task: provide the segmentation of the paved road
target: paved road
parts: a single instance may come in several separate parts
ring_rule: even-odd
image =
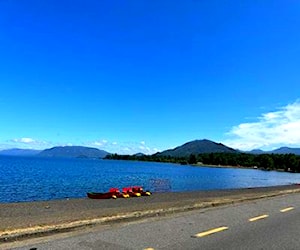
[[[83,232],[42,238],[33,240],[29,240],[19,243],[10,243],[2,246],[11,249],[49,249],[53,250],[58,249],[170,249],[268,249],[300,249],[300,194],[291,194],[289,195],[265,199],[234,205],[203,210],[197,210],[160,218],[153,218],[137,222],[124,223],[103,227],[95,227]]]

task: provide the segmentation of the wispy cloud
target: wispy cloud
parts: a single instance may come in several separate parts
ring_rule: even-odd
[[[37,149],[44,148],[49,145],[51,144],[45,141],[39,140],[38,140],[28,137],[23,137],[21,138],[15,138],[7,141],[7,143],[6,147],[13,147],[28,148],[32,148]]]
[[[243,150],[248,150],[256,148],[267,149],[272,149],[281,146],[300,147],[300,102],[298,99],[296,102],[280,108],[275,111],[262,114],[257,120],[256,122],[243,123],[233,127],[227,135],[230,139],[225,140],[224,143],[229,146]]]
[[[135,142],[117,142],[115,141],[111,142],[107,140],[96,140],[96,141],[84,143],[84,145],[98,148],[102,150],[104,150],[111,153],[126,154],[134,154],[138,153],[151,154],[158,152],[158,148],[153,148],[147,145],[145,141]]]
[[[35,144],[37,141],[31,138],[25,137],[21,138],[12,139],[12,141],[18,143],[31,144]]]
[[[108,141],[103,139],[104,140],[98,140],[91,143],[89,143],[93,145],[91,146],[102,147],[108,144]]]

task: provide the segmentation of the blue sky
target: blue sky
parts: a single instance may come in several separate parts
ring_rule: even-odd
[[[300,92],[299,88],[300,70],[300,2],[295,0],[273,1],[216,1],[212,0],[190,1],[123,1],[73,1],[57,0],[32,1],[2,0],[0,4],[0,116],[0,149],[11,148],[47,148],[58,145],[84,145],[119,153],[151,153],[175,147],[192,140],[205,138],[237,148],[246,150],[255,148],[270,149],[281,146],[300,147]]]

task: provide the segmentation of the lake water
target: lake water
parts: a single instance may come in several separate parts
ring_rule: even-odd
[[[144,162],[104,160],[78,159],[41,158],[31,157],[16,157],[0,156],[0,202],[13,202],[47,200],[86,197],[86,192],[90,191],[97,192],[106,192],[109,188],[114,187],[122,188],[126,186],[139,185],[154,192],[173,192],[203,190],[224,189],[269,186],[290,184],[293,183],[300,183],[300,174],[284,173],[272,171],[263,171],[251,169],[240,169],[218,168],[184,166],[175,164]]]

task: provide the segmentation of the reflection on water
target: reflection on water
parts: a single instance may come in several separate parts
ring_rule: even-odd
[[[203,190],[256,187],[280,185],[295,183],[300,183],[300,174],[285,173],[269,171],[221,168],[196,167],[162,163],[127,161],[101,160],[81,159],[65,159],[22,157],[8,157],[0,156],[0,202],[11,202],[58,199],[86,197],[86,192],[106,192],[112,187],[120,188],[124,187],[137,185],[153,192],[174,192]]]

